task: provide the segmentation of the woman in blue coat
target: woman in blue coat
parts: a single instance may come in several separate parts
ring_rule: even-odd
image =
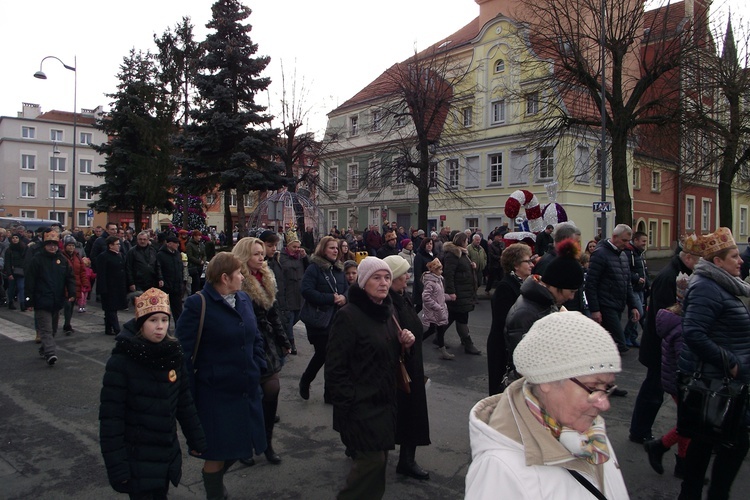
[[[714,233],[685,241],[688,252],[693,246],[700,250],[701,258],[694,268],[683,305],[684,313],[682,324],[683,347],[678,364],[679,370],[684,373],[693,373],[702,361],[702,374],[711,379],[724,378],[726,371],[733,378],[750,384],[750,313],[738,296],[750,297],[750,285],[740,279],[740,269],[742,262],[738,248],[729,229],[722,226]],[[728,499],[731,486],[750,447],[747,428],[743,426],[733,447],[715,446],[695,436],[691,441],[685,459],[684,477],[679,498],[683,500],[701,499],[705,475],[713,451],[716,450],[707,499]],[[746,414],[746,423],[750,422]]]
[[[240,291],[243,279],[240,261],[229,252],[221,252],[210,261],[206,273],[206,283],[201,293],[205,299],[205,318],[202,332],[198,332],[201,315],[202,299],[198,293],[186,299],[183,312],[177,323],[176,334],[183,346],[187,370],[191,377],[191,386],[200,421],[206,434],[207,450],[199,457],[206,460],[203,469],[204,485],[209,499],[223,499],[223,475],[236,460],[263,453],[266,447],[260,380],[266,368],[263,340],[258,330],[252,303],[246,293]]]

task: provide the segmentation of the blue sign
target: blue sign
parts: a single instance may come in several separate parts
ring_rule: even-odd
[[[87,217],[92,218],[93,218],[94,214],[94,213],[93,209],[89,209],[87,213]]]

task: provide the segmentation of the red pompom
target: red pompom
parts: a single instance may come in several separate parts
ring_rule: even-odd
[[[568,238],[558,243],[557,243],[555,247],[557,255],[560,257],[567,258],[578,259],[580,254],[580,250],[579,243],[572,238]]]

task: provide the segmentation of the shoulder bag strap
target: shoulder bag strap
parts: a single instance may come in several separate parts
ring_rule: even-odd
[[[195,370],[194,364],[196,358],[200,343],[202,335],[205,317],[206,301],[204,295],[200,291],[196,293],[201,297],[201,311],[196,342],[193,351],[191,358],[191,362]]]
[[[583,486],[596,498],[600,500],[607,500],[605,496],[592,484],[586,479],[578,472],[570,469],[565,469]]]

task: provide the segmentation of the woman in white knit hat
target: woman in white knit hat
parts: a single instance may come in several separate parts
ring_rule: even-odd
[[[621,361],[616,345],[607,331],[594,321],[577,312],[562,312],[539,318],[517,346],[514,355],[515,366],[523,376],[502,393],[479,401],[470,412],[470,436],[472,460],[466,479],[466,499],[493,499],[498,497],[529,500],[603,498],[611,500],[628,499],[628,493],[601,414],[610,408],[609,396],[615,388],[615,373],[621,372]]]
[[[367,257],[359,263],[357,284],[348,289],[348,302],[335,315],[329,332],[325,368],[326,385],[333,405],[333,428],[340,433],[341,439],[353,461],[345,486],[337,495],[338,499],[380,499],[385,491],[385,476],[388,450],[395,448],[396,432],[396,411],[397,372],[401,350],[410,350],[416,338],[406,327],[402,329],[396,320],[389,291],[392,279],[391,269],[384,261],[375,257]]]

